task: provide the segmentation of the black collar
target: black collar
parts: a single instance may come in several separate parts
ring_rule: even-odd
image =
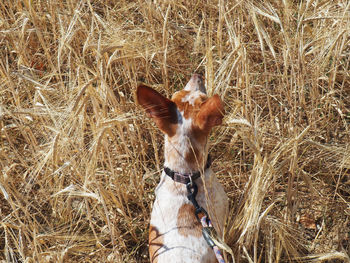
[[[188,174],[184,174],[178,173],[174,171],[167,167],[164,167],[164,172],[173,180],[180,183],[187,184],[197,179],[201,176],[201,171],[199,171],[192,173]],[[212,161],[210,155],[208,155],[207,163],[206,164],[204,170],[208,169],[211,165]]]

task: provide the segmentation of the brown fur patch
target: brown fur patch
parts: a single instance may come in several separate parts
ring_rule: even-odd
[[[178,212],[177,221],[177,225],[180,236],[181,235],[186,237],[190,235],[190,236],[201,237],[202,233],[202,227],[200,223],[197,220],[195,216],[195,209],[193,205],[191,204],[185,204],[180,207],[180,208]]]
[[[199,111],[200,107],[203,103],[207,97],[205,94],[201,95],[197,98],[195,100],[193,105],[188,102],[182,102],[183,98],[190,94],[190,92],[186,90],[182,90],[177,92],[173,95],[172,100],[177,106],[178,110],[182,112],[185,119],[192,118],[193,120],[195,116]]]
[[[199,150],[195,147],[193,143],[192,144],[192,149],[191,147],[187,153],[186,152],[185,159],[187,163],[193,163],[194,165],[198,163],[201,166],[202,161],[203,157]]]
[[[184,109],[184,103],[182,101],[183,98],[189,94],[189,91],[184,90],[180,90],[182,91],[179,91],[173,94],[172,98],[171,99],[177,106],[179,110],[179,111],[183,111]]]
[[[149,251],[150,259],[151,263],[157,263],[158,261],[158,253],[159,249],[163,247],[163,244],[164,240],[163,235],[160,234],[158,229],[155,227],[151,225],[150,224],[149,233]]]
[[[193,124],[192,125],[192,132],[193,136],[198,142],[202,144],[206,142],[208,136],[210,131],[209,129],[203,130],[201,129],[197,126]]]

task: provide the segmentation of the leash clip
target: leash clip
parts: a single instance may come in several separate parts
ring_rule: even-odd
[[[208,245],[212,248],[216,245],[215,244],[212,238],[212,229],[214,228],[210,227],[203,227],[202,230],[202,234]]]
[[[193,181],[192,181],[187,184],[186,185],[188,193],[187,197],[192,204],[194,205],[195,209],[195,215],[198,221],[200,222],[200,219],[199,214],[203,213],[206,218],[208,218],[209,217],[207,212],[204,208],[199,205],[196,199],[196,196],[198,192],[198,188],[197,184]]]

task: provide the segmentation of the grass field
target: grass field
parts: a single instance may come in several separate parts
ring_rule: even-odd
[[[156,185],[159,179],[163,160],[163,137],[154,124],[135,103],[135,90],[139,82],[147,83],[166,96],[182,88],[195,71],[204,74],[209,95],[218,93],[225,103],[226,114],[223,125],[213,130],[210,140],[213,168],[230,198],[230,215],[227,221],[225,241],[233,250],[235,262],[350,262],[350,2],[345,0],[273,1],[235,1],[221,0],[167,1],[85,0],[47,1],[33,0],[15,1],[5,0],[0,3],[0,262],[149,262],[147,249],[148,225]]]

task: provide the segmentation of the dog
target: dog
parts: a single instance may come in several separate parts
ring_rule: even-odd
[[[219,237],[223,237],[223,229],[228,210],[228,198],[223,188],[210,167],[211,161],[208,152],[208,138],[213,127],[221,125],[224,115],[224,105],[221,99],[217,94],[211,97],[207,96],[203,78],[198,74],[193,74],[184,89],[174,93],[171,99],[165,97],[155,90],[142,84],[137,87],[136,95],[138,103],[154,121],[156,125],[165,135],[164,156],[165,162],[160,181],[155,191],[156,198],[152,210],[149,233],[149,254],[151,263],[176,263],[193,262],[212,263],[217,262],[215,253],[202,233],[203,229],[199,215],[207,214]],[[197,206],[187,196],[195,191],[190,188],[194,184],[199,192],[194,195]],[[200,208],[204,211],[196,211]]]

